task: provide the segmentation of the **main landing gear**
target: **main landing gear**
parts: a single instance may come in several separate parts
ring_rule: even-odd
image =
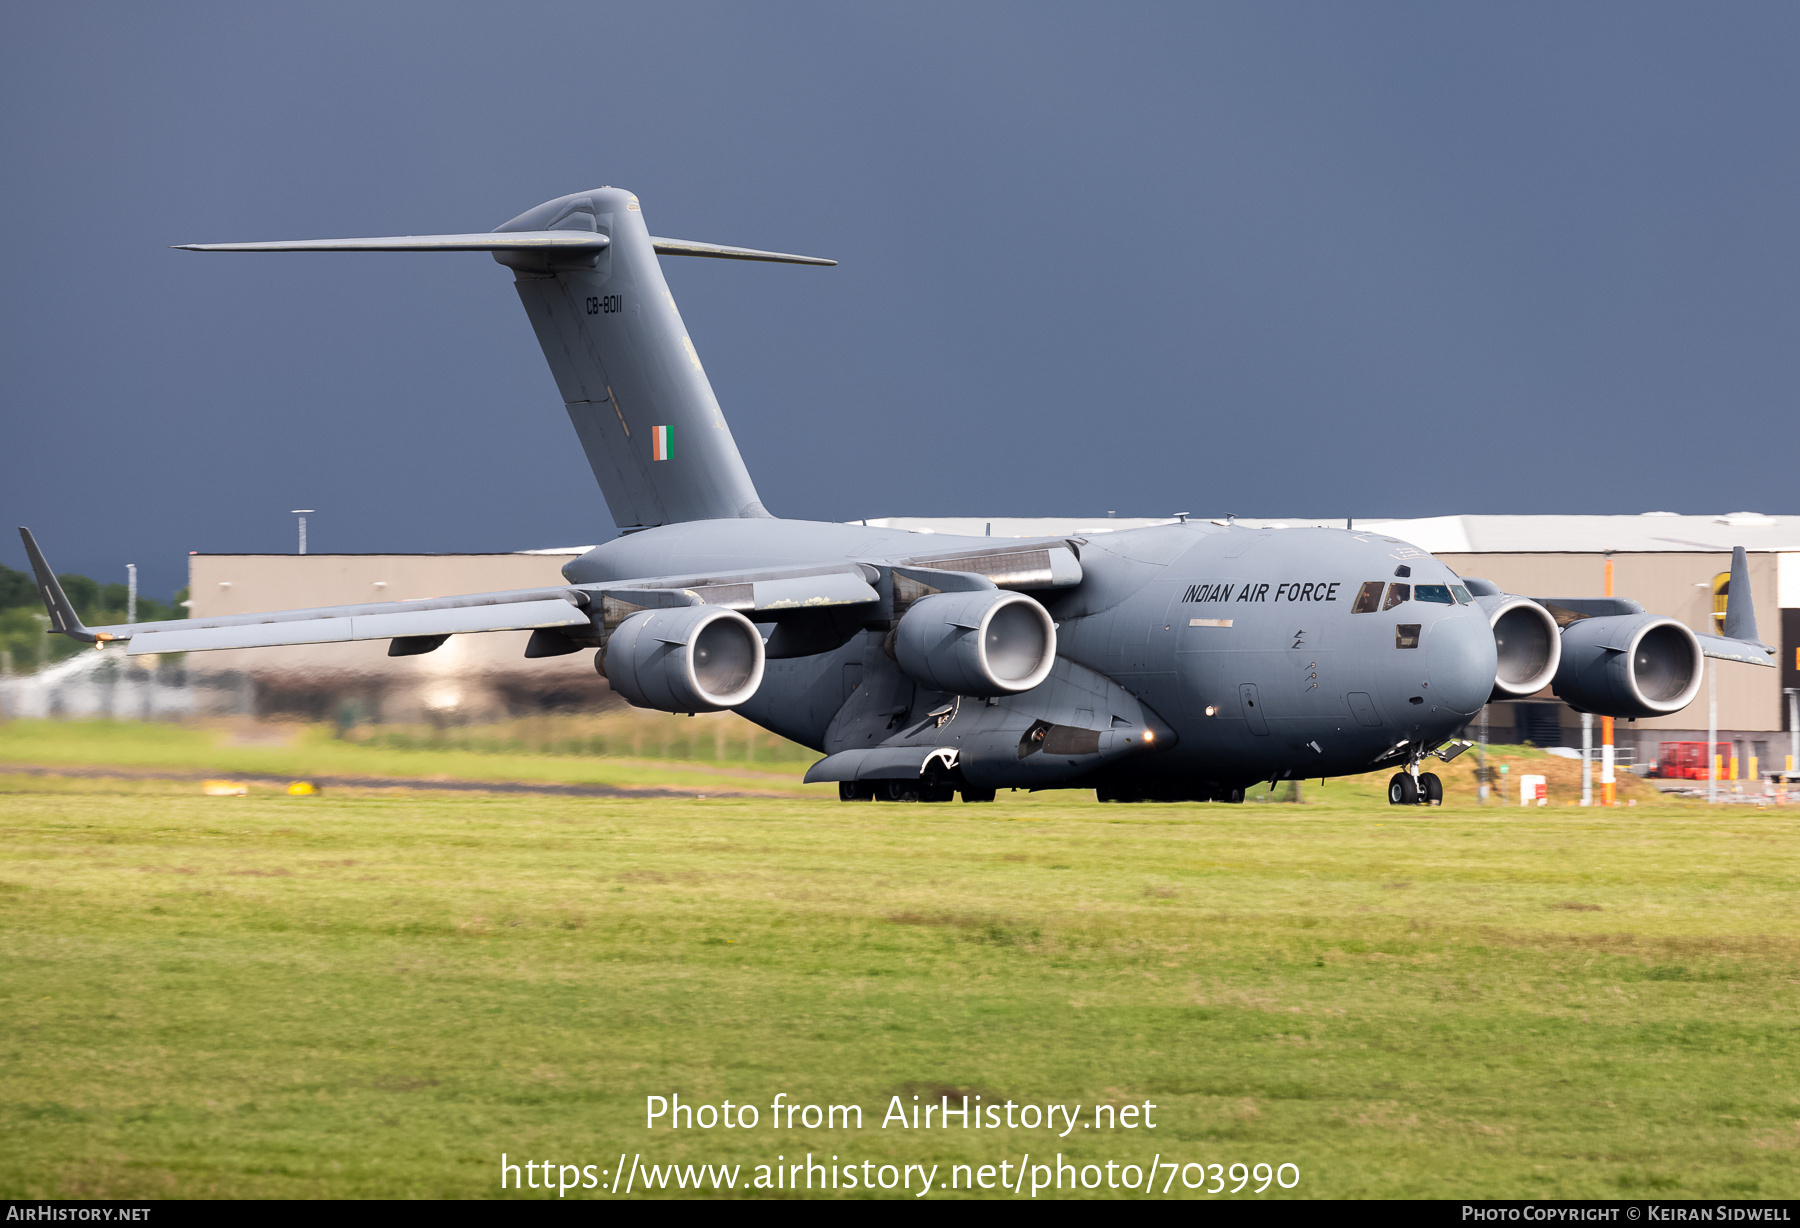
[[[1443,788],[1441,780],[1435,773],[1418,773],[1415,766],[1412,770],[1395,773],[1388,785],[1388,800],[1391,805],[1423,805],[1442,806]]]

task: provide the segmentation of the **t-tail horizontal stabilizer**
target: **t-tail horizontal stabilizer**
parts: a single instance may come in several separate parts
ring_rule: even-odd
[[[40,595],[44,601],[51,624],[49,631],[62,634],[87,643],[95,643],[100,637],[88,631],[77,615],[29,529],[20,525],[19,531],[31,565]]]
[[[832,259],[720,245],[652,236],[649,241],[658,255],[675,255],[822,266],[835,266],[838,262]]]
[[[583,231],[551,230],[528,232],[422,235],[358,238],[175,245],[174,250],[209,252],[500,252],[599,253],[610,244],[609,236]],[[656,254],[834,267],[839,262],[826,258],[651,236],[650,242]]]
[[[622,189],[605,187],[547,201],[488,233],[181,245],[182,250],[213,252],[487,252],[514,273],[516,287],[556,382],[575,431],[617,526],[631,529],[704,519],[768,518],[660,270],[659,255],[810,265],[835,265],[831,259],[648,235],[638,197]]]
[[[610,244],[607,236],[591,233],[562,231],[491,233],[257,242],[225,244],[196,244],[176,245],[175,250],[211,252],[277,252],[322,251],[354,252],[517,251],[597,253]]]

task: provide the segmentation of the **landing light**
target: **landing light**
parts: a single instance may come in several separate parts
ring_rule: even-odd
[[[1215,706],[1207,706],[1204,711],[1204,714],[1209,717],[1214,716],[1217,710]]]
[[[1145,730],[1143,734],[1143,740],[1147,743],[1155,741],[1155,735],[1153,730]]]

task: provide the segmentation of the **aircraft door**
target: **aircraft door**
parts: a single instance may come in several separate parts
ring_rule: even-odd
[[[1257,685],[1250,683],[1244,683],[1239,686],[1240,705],[1249,729],[1254,735],[1267,736],[1269,732],[1263,707]]]

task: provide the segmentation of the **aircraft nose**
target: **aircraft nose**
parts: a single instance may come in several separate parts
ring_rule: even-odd
[[[1432,700],[1435,705],[1460,715],[1474,715],[1492,692],[1497,670],[1497,649],[1492,631],[1486,618],[1473,606],[1445,616],[1433,627],[1426,639]]]

